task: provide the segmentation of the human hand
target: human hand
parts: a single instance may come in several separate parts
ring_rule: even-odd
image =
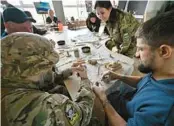
[[[119,79],[120,75],[115,73],[111,71],[109,71],[105,72],[102,76],[102,81],[106,82],[104,83],[110,83],[108,82],[116,79]]]
[[[85,64],[85,60],[79,59],[77,60],[73,63],[71,67],[73,68],[78,66],[81,65]]]
[[[118,49],[115,45],[112,49],[112,52],[117,53],[118,53]]]
[[[103,86],[97,82],[97,85],[93,85],[92,88],[95,94],[100,100],[102,102],[107,100],[107,97],[105,93],[105,90],[104,86]]]
[[[76,60],[78,61],[74,62],[71,68],[72,68],[72,71],[78,73],[76,74],[82,78],[80,79],[87,79],[88,77],[87,78],[87,73],[86,69],[84,65],[85,61],[83,60]]]

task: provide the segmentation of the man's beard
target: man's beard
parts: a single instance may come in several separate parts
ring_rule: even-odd
[[[152,49],[151,55],[148,61],[148,63],[146,60],[146,65],[145,65],[141,62],[139,66],[138,65],[138,70],[141,72],[146,74],[147,73],[153,72],[154,70],[152,64],[154,63],[155,55],[154,51]]]
[[[138,67],[138,70],[143,73],[149,73],[153,71],[151,67],[150,66],[146,66],[142,64],[141,63]]]

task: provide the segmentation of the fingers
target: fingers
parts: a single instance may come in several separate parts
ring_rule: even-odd
[[[77,62],[84,62],[86,61],[80,58],[75,61]]]
[[[96,83],[92,85],[92,89],[95,88],[99,88],[103,86],[98,82],[96,82]]]
[[[75,74],[79,77],[81,77],[81,79],[85,79],[88,78],[87,75],[86,66],[84,65],[85,63],[85,61],[80,59],[79,58],[76,62],[75,61],[71,67],[72,71],[75,73],[77,73]]]
[[[103,81],[106,83],[107,83],[111,80],[113,80],[118,79],[119,75],[120,74],[118,74],[113,71],[108,71],[110,72],[106,72],[104,75],[103,73],[102,80]]]
[[[109,71],[108,71],[102,75],[102,80],[108,77],[109,77],[109,76],[111,72]]]
[[[94,85],[93,84],[92,89],[94,92],[95,94],[97,92],[98,88],[101,88],[98,86]]]
[[[85,64],[85,62],[86,61],[79,59],[71,65],[73,66],[71,67],[76,67],[80,65]]]
[[[82,66],[78,66],[76,67],[72,67],[72,70],[77,71],[84,71],[86,69]]]
[[[93,86],[92,84],[92,87],[91,87],[93,91],[96,95],[98,95],[99,98],[101,96],[99,95],[103,92],[105,92],[104,89],[105,91],[104,85],[103,87],[100,83],[96,82]]]
[[[79,60],[81,59],[77,60],[77,61],[73,63],[72,67],[71,67],[73,72],[78,72],[76,73],[81,72],[85,70],[85,66],[83,64],[86,62],[83,60]]]

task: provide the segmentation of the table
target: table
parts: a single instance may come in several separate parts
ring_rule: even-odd
[[[105,43],[107,39],[107,38],[100,41],[88,43],[83,42],[75,43],[71,41],[71,39],[78,35],[87,34],[91,34],[91,32],[87,29],[82,29],[74,31],[71,31],[66,29],[63,33],[53,32],[46,35],[44,36],[55,41],[56,42],[60,40],[65,40],[66,42],[66,46],[62,47],[64,48],[63,50],[72,50],[78,48],[80,52],[80,57],[84,59],[85,60],[92,58],[99,58],[103,59],[98,61],[98,65],[94,66],[87,64],[88,77],[91,82],[95,82],[97,81],[101,82],[101,77],[102,71],[99,72],[99,75],[98,73],[98,69],[99,64],[106,62],[115,61],[121,60],[124,71],[122,71],[122,74],[129,75],[131,75],[134,69],[133,64],[134,64],[134,60],[121,54],[113,53],[109,50],[106,48]],[[74,99],[75,101],[76,95],[80,87],[80,78],[79,78],[74,75],[64,81],[68,91],[73,101]],[[58,69],[61,70],[65,69],[70,67],[73,62],[78,58],[74,57],[73,51],[70,51],[70,53],[71,57],[66,57],[67,53],[61,53],[59,62],[57,64]],[[96,98],[94,103],[93,112],[93,117],[94,115],[97,117],[101,120],[102,124],[104,124],[105,116],[105,114],[98,98]],[[107,89],[107,93],[111,92],[117,88],[114,84],[118,80],[114,81],[109,84],[102,83],[105,87]],[[90,46],[91,48],[91,54],[83,54],[81,50],[81,47],[85,45]],[[55,49],[60,53],[60,48],[61,47],[56,44]],[[97,42],[101,44],[102,45],[97,47],[92,43],[97,43]],[[74,46],[78,44],[82,44],[82,46]],[[69,48],[67,49],[66,48],[67,46]],[[112,55],[112,57],[109,56]]]
[[[71,67],[72,63],[77,59],[74,55],[73,51],[70,51],[77,48],[78,48],[80,52],[80,58],[85,59],[83,60],[94,59],[100,59],[102,60],[98,60],[98,65],[94,66],[89,64],[85,64],[87,65],[88,77],[91,82],[95,82],[97,81],[101,82],[101,76],[103,71],[101,69],[98,74],[98,72],[99,66],[104,63],[106,62],[117,61],[119,60],[121,62],[123,69],[122,74],[129,75],[131,75],[134,69],[133,64],[134,63],[133,59],[130,58],[121,54],[116,53],[112,53],[111,51],[106,48],[105,43],[107,39],[107,38],[100,41],[92,42],[84,43],[86,42],[79,42],[75,43],[70,40],[74,38],[74,37],[78,35],[91,34],[91,32],[87,29],[82,29],[74,31],[72,31],[67,29],[63,31],[65,32],[52,32],[45,35],[46,38],[54,40],[56,42],[60,40],[64,40],[66,41],[66,45],[64,46],[58,46],[56,43],[55,49],[60,53],[61,51],[59,50],[69,51],[70,57],[67,57],[65,52],[60,54],[60,59],[58,63],[56,64],[59,70],[62,70]],[[80,81],[80,79],[74,76],[73,76],[66,80],[65,79],[65,84],[73,100],[75,100],[76,94],[80,87],[79,83]],[[91,53],[89,54],[83,54],[81,50],[81,47],[85,45],[90,46],[91,48]],[[106,88],[108,93],[109,93],[111,88],[112,90],[116,87],[114,85],[115,81],[114,81],[109,84],[102,83]],[[100,45],[98,49],[94,45],[94,43],[96,43],[99,42],[101,46]],[[75,46],[80,43],[80,44],[83,44],[79,46]],[[109,56],[112,55],[112,57]]]

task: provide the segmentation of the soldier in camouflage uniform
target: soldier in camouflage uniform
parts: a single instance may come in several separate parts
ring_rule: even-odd
[[[138,21],[129,13],[123,12],[117,9],[113,8],[111,2],[109,1],[105,1],[97,0],[95,6],[96,12],[99,18],[105,22],[106,22],[106,26],[109,32],[110,38],[111,39],[107,41],[106,46],[111,50],[122,54],[127,56],[132,57],[134,56],[136,49],[136,40],[134,36],[135,33],[139,25]]]
[[[78,62],[73,64],[71,71],[78,72],[82,79],[81,83],[81,87],[78,94],[75,102],[72,101],[67,97],[65,95],[46,92],[44,84],[48,84],[50,88],[55,87],[49,83],[50,79],[54,82],[55,74],[52,70],[53,65],[58,62],[59,57],[57,52],[54,49],[54,44],[50,41],[43,37],[29,33],[24,33],[13,33],[6,37],[1,40],[1,67],[2,95],[1,102],[2,104],[1,108],[3,115],[1,119],[3,126],[68,126],[85,126],[89,124],[91,118],[93,105],[95,96],[93,92],[90,87],[90,83],[87,77],[85,69],[81,66],[82,62]],[[67,75],[67,70],[64,75]],[[45,82],[48,81],[48,83]]]

